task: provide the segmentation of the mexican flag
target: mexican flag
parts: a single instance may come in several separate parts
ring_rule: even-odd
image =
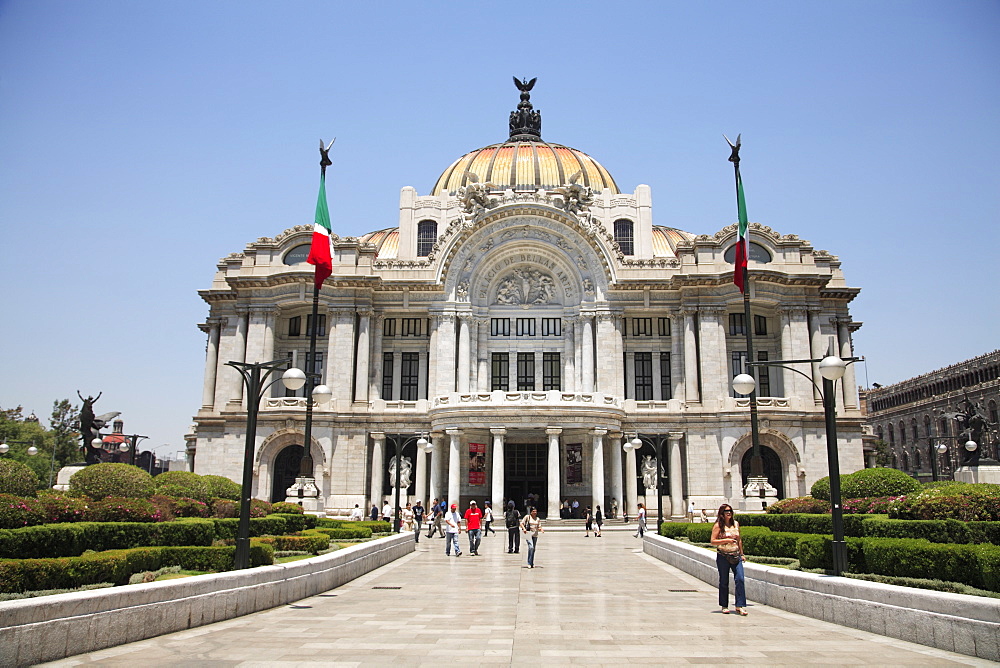
[[[315,275],[315,286],[317,290],[321,287],[326,278],[332,275],[331,235],[331,226],[325,188],[325,175],[322,175],[316,209],[313,236],[307,262],[316,266]]]
[[[741,175],[737,166],[736,171],[738,214],[739,221],[737,242],[735,250],[735,265],[733,279],[734,284],[739,287],[741,293],[745,291],[744,279],[748,261],[748,241],[747,237],[748,219]]]

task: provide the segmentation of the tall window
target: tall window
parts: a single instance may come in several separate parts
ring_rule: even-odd
[[[402,318],[402,336],[422,336],[421,318]]]
[[[652,318],[632,318],[632,336],[652,336]]]
[[[635,397],[636,400],[649,400],[653,399],[652,359],[652,352],[636,352],[634,361]]]
[[[624,255],[629,256],[634,255],[634,226],[632,220],[622,219],[614,221],[614,237]]]
[[[666,400],[672,398],[672,381],[671,377],[670,352],[661,352],[660,357],[660,371],[661,399]]]
[[[427,257],[432,250],[437,236],[437,222],[430,220],[423,220],[418,223],[417,234],[417,257]]]
[[[288,319],[288,337],[297,337],[301,335],[301,316],[295,316]]]
[[[900,421],[899,428],[900,443],[905,446],[907,442],[907,437],[905,424]]]
[[[561,336],[561,318],[542,318],[542,322],[541,326],[542,330],[542,336]]]
[[[520,391],[531,391],[535,389],[535,354],[532,352],[519,352],[517,355],[517,389]]]
[[[403,352],[401,359],[401,370],[400,399],[406,401],[416,401],[418,398],[419,376],[419,355],[415,352]]]
[[[732,313],[728,315],[730,324],[729,331],[730,335],[742,335],[746,334],[746,327],[744,313]]]
[[[491,318],[491,336],[510,336],[510,318]]]
[[[311,356],[308,352],[299,352],[296,354],[288,350],[286,354],[293,366],[298,365],[307,374],[317,374],[318,376],[314,381],[314,386],[323,383],[323,367],[324,353],[319,352],[315,353],[315,357]],[[295,390],[285,389],[285,397],[305,397],[305,387]]]
[[[754,375],[757,380],[759,396],[772,396],[770,384],[769,368],[765,366],[759,366],[754,369]],[[758,351],[758,361],[768,361],[768,353],[765,351]]]
[[[658,317],[657,320],[658,336],[663,337],[669,337],[671,334],[670,321],[669,317]]]
[[[561,372],[560,353],[556,352],[545,352],[543,355],[543,390],[561,390]]]
[[[396,318],[385,318],[383,322],[383,337],[394,337],[396,334]]]
[[[382,378],[382,383],[381,398],[387,401],[392,399],[393,375],[394,370],[393,367],[394,357],[392,352],[383,353]]]
[[[516,318],[516,336],[535,336],[535,318]]]
[[[754,315],[754,334],[758,336],[766,336],[768,332],[767,329],[767,317],[759,315]]]
[[[493,352],[491,358],[491,389],[507,391],[509,388],[509,353],[501,353]]]
[[[316,334],[318,337],[322,337],[326,335],[326,314],[317,314],[316,319],[317,329]],[[311,337],[313,326],[313,317],[311,313],[307,317],[307,324],[306,335]]]

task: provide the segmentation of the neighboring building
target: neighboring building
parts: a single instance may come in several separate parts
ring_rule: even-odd
[[[963,426],[951,416],[962,409],[962,403],[967,398],[972,404],[981,404],[989,423],[997,425],[1000,400],[1000,349],[893,385],[876,387],[867,391],[868,422],[876,439],[888,445],[888,465],[927,481],[932,477],[931,446],[940,442],[948,446],[948,452],[939,456],[935,463],[939,477],[951,480],[962,459],[960,437]],[[998,459],[997,433],[993,430],[986,433],[980,446],[981,457]]]
[[[287,358],[296,366],[313,368],[334,391],[333,403],[316,409],[311,452],[323,503],[330,514],[377,503],[390,494],[389,465],[396,433],[408,439],[403,455],[412,465],[411,498],[518,502],[530,497],[552,518],[562,498],[609,507],[613,497],[632,513],[640,500],[655,508],[655,493],[645,489],[642,465],[654,453],[652,446],[625,455],[621,441],[636,434],[663,438],[664,509],[681,515],[688,497],[701,509],[740,501],[749,469],[749,400],[734,395],[730,382],[745,357],[745,327],[753,327],[759,360],[823,357],[831,338],[842,356],[852,355],[851,333],[858,328],[847,307],[860,290],[846,285],[838,257],[757,223],[751,225],[752,322],[744,322],[742,295],[732,282],[735,225],[701,235],[653,224],[652,191],[643,184],[624,194],[605,167],[580,150],[542,141],[539,115],[523,92],[507,141],[466,153],[443,171],[428,196],[402,187],[398,225],[356,237],[333,237],[334,271],[322,288],[319,318],[309,318],[314,267],[305,263],[313,228],[303,224],[255,241],[221,260],[211,288],[199,292],[211,310],[202,328],[209,337],[203,399],[188,446],[196,471],[241,479],[246,414],[240,376],[226,362]],[[759,379],[761,430],[766,473],[781,497],[804,495],[815,480],[828,474],[823,406],[809,378],[820,380],[817,369],[802,365],[806,376],[771,367]],[[275,385],[261,406],[253,464],[254,496],[279,501],[294,481],[302,451],[305,398]],[[852,366],[838,388],[840,460],[845,473],[862,467],[861,419]],[[315,326],[321,341],[316,359],[307,359],[308,332]],[[425,433],[435,447],[430,455],[416,450],[411,437]]]

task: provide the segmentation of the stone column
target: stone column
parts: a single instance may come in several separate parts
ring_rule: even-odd
[[[349,404],[352,400],[353,394],[351,368],[345,369],[348,360],[352,360],[354,355],[354,322],[355,318],[354,309],[341,307],[328,309],[329,337],[327,350],[326,373],[327,384],[331,388],[334,400],[342,404]]]
[[[416,449],[416,464],[415,493],[416,499],[419,499],[425,507],[429,500],[427,497],[427,454],[419,445]]]
[[[686,512],[683,502],[683,474],[680,442],[684,435],[684,432],[668,432],[669,456],[669,492],[671,503],[671,517],[677,518],[685,516]]]
[[[456,317],[453,313],[439,316],[437,343],[433,353],[437,359],[430,362],[435,369],[436,383],[435,395],[445,395],[455,392],[456,361],[455,357],[456,339],[455,323]]]
[[[370,376],[369,399],[381,398],[381,389],[383,374],[383,339],[385,315],[377,312],[374,316],[374,330],[372,336],[372,351],[369,378]]]
[[[666,400],[670,396],[663,396],[662,389],[661,360],[661,351],[653,351],[651,355],[652,377],[652,396],[654,400]],[[634,369],[634,357],[632,361]]]
[[[490,431],[493,436],[491,493],[492,505],[495,515],[504,511],[503,503],[505,480],[505,458],[504,439],[506,432],[506,428],[491,428]]]
[[[670,314],[671,330],[671,372],[672,394],[670,398],[684,400],[685,386],[684,380],[685,376],[684,367],[685,362],[684,345],[684,318],[678,314]]]
[[[576,392],[578,388],[576,381],[576,372],[575,353],[573,331],[573,321],[568,318],[563,318],[561,324],[563,336],[562,385],[562,390],[568,392]]]
[[[246,349],[248,322],[248,313],[246,309],[237,309],[237,324],[234,339],[233,361],[242,362],[246,362]],[[237,406],[241,405],[243,401],[243,382],[241,381],[234,384],[232,395],[228,404]]]
[[[371,432],[371,436],[374,444],[373,449],[370,488],[370,500],[369,505],[377,505],[381,511],[383,498],[382,498],[384,467],[384,450],[386,437],[383,432]],[[370,506],[365,513],[370,510]]]
[[[841,382],[844,404],[847,409],[856,409],[858,406],[857,395],[857,389],[854,364],[848,364]],[[843,358],[853,357],[851,336],[849,324],[850,320],[846,318],[839,318],[838,324],[839,355]]]
[[[607,395],[620,394],[623,389],[622,385],[615,383],[622,360],[622,356],[615,353],[619,350],[615,340],[615,329],[612,315],[607,313],[599,313],[597,317],[597,368],[596,375],[597,391]]]
[[[595,391],[594,347],[593,328],[593,315],[586,313],[583,317],[581,351],[583,369],[582,374],[582,391],[585,393],[591,393]]]
[[[789,309],[785,308],[778,308],[781,330],[781,359],[793,359],[791,339],[792,335],[791,320],[791,315]],[[797,374],[788,367],[782,367],[779,372],[782,374],[783,396],[788,397],[794,396],[796,389],[795,377]],[[758,378],[758,368],[756,368],[753,375]],[[772,372],[778,372],[779,369],[772,367]]]
[[[371,317],[374,313],[370,310],[358,310],[358,329],[357,352],[355,384],[353,400],[366,403],[369,399],[369,368],[370,348],[369,333]]]
[[[698,313],[699,317],[699,327],[701,388],[703,402],[716,400],[729,394],[726,389],[728,373],[720,379],[720,356],[725,356],[726,352],[725,344],[720,351],[718,346],[720,323],[720,309],[712,308],[701,308]]]
[[[696,311],[689,309],[681,312],[684,318],[684,353],[683,357],[684,371],[685,401],[689,403],[697,403],[701,401],[699,391],[697,356],[697,346],[695,332],[695,317]]]
[[[436,315],[432,315],[429,319],[430,325],[428,352],[427,398],[430,399],[437,394],[437,374],[438,356],[437,345],[439,337],[440,320],[440,316]]]
[[[440,477],[442,467],[441,464],[445,459],[443,450],[443,437],[439,434],[431,434],[431,441],[433,445],[430,464],[430,480],[429,499],[437,498],[440,500],[442,494],[440,481]]]
[[[458,348],[457,371],[457,391],[460,393],[468,393],[470,388],[470,372],[471,338],[469,324],[470,318],[466,315],[456,317],[458,324]]]
[[[806,310],[802,307],[794,307],[789,309],[790,313],[791,349],[792,359],[809,359],[811,349]],[[795,396],[806,402],[812,393],[808,379],[800,374],[795,374]],[[808,377],[810,369],[808,364],[795,366]]]
[[[202,410],[210,410],[214,409],[220,334],[220,322],[215,319],[209,319],[207,323],[208,329],[208,338],[206,352],[206,360],[203,387],[203,395]]]
[[[623,502],[623,512],[630,517],[636,517],[638,500],[638,493],[636,459],[636,455],[635,450],[631,449],[626,453],[624,477],[625,487],[625,498]],[[625,438],[629,438],[626,433]]]
[[[575,391],[579,392],[583,392],[583,350],[582,346],[583,336],[583,318],[579,316],[572,319],[573,325],[574,368],[574,381]]]
[[[477,360],[476,387],[478,392],[491,392],[490,368],[489,335],[489,327],[490,323],[488,318],[477,319],[478,329]]]
[[[253,306],[249,309],[246,339],[246,346],[245,361],[251,363],[271,361],[264,358],[264,350],[265,336],[268,325],[268,318],[270,307]]]
[[[264,312],[264,331],[262,361],[272,361],[274,358],[274,345],[276,321],[277,317],[276,309],[272,308]]]
[[[621,451],[622,439],[622,434],[619,432],[612,432],[609,436],[609,446],[611,470],[610,485],[610,492],[611,498],[619,500],[620,508],[624,508],[623,489],[622,450]],[[604,508],[604,514],[606,518],[611,508]]]
[[[624,363],[625,367],[624,372],[629,386],[624,387],[623,398],[637,399],[635,388],[635,381],[636,377],[635,368],[635,354],[632,350],[624,354],[623,358],[619,358],[620,363]]]
[[[608,431],[604,429],[594,429],[592,433],[592,507],[595,511],[598,505],[602,505],[602,510],[606,510],[604,498],[605,494],[604,453],[604,436]]]
[[[448,503],[460,503],[460,497],[461,471],[460,464],[461,460],[460,453],[461,430],[455,429],[453,430],[449,429],[446,432],[450,439],[448,466]]]
[[[821,314],[819,308],[813,308],[808,311],[811,359],[819,359],[825,355],[824,338],[821,331]],[[818,403],[822,403],[822,397],[818,388],[822,386],[822,377],[819,373],[818,363],[813,363],[811,376],[813,381],[813,393],[814,401]]]
[[[548,437],[548,451],[547,466],[548,470],[547,509],[547,520],[551,521],[559,518],[559,513],[561,486],[561,455],[560,440],[561,428],[546,428],[545,432]]]

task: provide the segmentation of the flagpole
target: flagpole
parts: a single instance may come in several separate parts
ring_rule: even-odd
[[[744,326],[747,350],[747,362],[755,362],[754,355],[748,269],[749,243],[749,226],[746,231],[747,238],[744,242],[746,246],[746,261],[742,267],[737,267],[735,271],[742,271],[742,291],[744,310]],[[756,385],[749,395],[752,449],[750,472],[750,477],[763,477],[763,463],[760,451],[760,442]],[[741,201],[742,197],[742,183],[741,179],[739,150],[741,146],[739,135],[735,145],[730,144],[732,151],[729,161],[733,162],[736,188],[738,211],[745,208],[745,202]],[[744,364],[743,372],[755,376],[754,367]]]

